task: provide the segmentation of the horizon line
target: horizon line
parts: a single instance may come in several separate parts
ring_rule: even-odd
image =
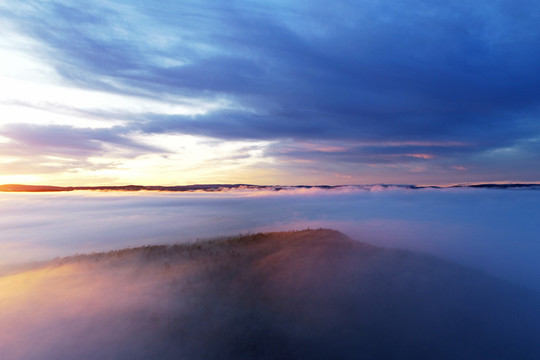
[[[375,187],[380,186],[385,188],[392,187],[397,187],[415,189],[438,188],[438,189],[468,187],[501,188],[514,188],[534,186],[540,186],[540,181],[531,182],[497,181],[495,182],[475,182],[444,184],[388,184],[384,183],[368,184],[352,184],[330,185],[323,184],[317,185],[307,185],[303,184],[297,185],[266,185],[239,183],[233,184],[222,183],[202,184],[174,185],[137,185],[133,184],[125,185],[72,185],[68,186],[46,185],[10,184],[0,184],[0,192],[52,192],[89,191],[154,191],[193,192],[197,191],[216,192],[231,190],[240,190],[246,188],[250,190],[266,190],[283,191],[296,189],[325,189],[329,190],[350,187]]]

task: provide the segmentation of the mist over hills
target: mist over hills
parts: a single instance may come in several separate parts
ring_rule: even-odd
[[[443,186],[433,185],[390,185],[386,184],[364,185],[264,185],[242,184],[204,184],[164,186],[125,185],[113,186],[69,186],[65,187],[59,186],[35,185],[10,184],[0,185],[0,192],[59,192],[82,191],[151,191],[174,192],[213,192],[237,190],[255,190],[280,191],[306,189],[333,190],[353,189],[360,190],[368,190],[386,188],[397,188],[412,189],[416,190],[429,188],[434,189],[459,188],[513,189],[540,189],[540,184],[536,183],[482,183],[478,184],[460,184]]]
[[[540,330],[540,294],[471,269],[428,256],[401,250],[391,250],[355,241],[336,231],[321,229],[250,235],[171,246],[152,246],[56,259],[44,265],[0,277],[0,358],[5,360],[52,359],[342,359],[537,359],[540,353],[537,335]]]

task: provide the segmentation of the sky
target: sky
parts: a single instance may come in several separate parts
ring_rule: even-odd
[[[540,180],[540,2],[523,0],[338,1],[293,1],[93,0],[87,2],[43,0],[0,0],[0,183],[66,185],[236,183],[271,184],[437,184],[505,181],[532,182]]]

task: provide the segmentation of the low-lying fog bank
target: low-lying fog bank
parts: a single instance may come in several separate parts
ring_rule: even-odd
[[[34,268],[0,277],[0,358],[4,360],[117,359],[362,359],[539,359],[540,343],[536,340],[540,329],[540,294],[470,269],[428,256],[400,250],[385,249],[352,240],[331,229],[263,234],[168,247],[154,246],[59,259]]]
[[[56,193],[50,194],[0,193],[0,272],[3,265],[91,252],[154,244],[172,243],[224,235],[236,235],[240,233],[326,227],[336,229],[354,238],[377,245],[422,251],[477,268],[540,291],[540,221],[540,191],[528,189],[427,189],[419,190],[371,187],[370,191],[355,189],[332,191],[317,189],[300,189],[286,192],[170,193]]]

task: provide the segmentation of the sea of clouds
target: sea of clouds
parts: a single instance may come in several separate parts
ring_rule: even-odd
[[[306,189],[283,191],[233,191],[211,193],[107,192],[37,193],[0,193],[0,269],[27,262],[44,260],[80,253],[96,252],[152,244],[189,242],[212,237],[235,235],[242,233],[324,227],[340,230],[354,239],[382,246],[409,249],[431,254],[476,268],[540,291],[540,237],[540,191],[529,189],[413,189],[372,187],[367,189],[349,188],[337,190]]]

